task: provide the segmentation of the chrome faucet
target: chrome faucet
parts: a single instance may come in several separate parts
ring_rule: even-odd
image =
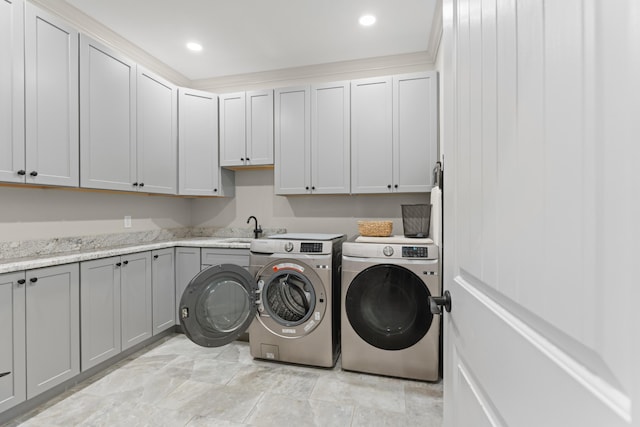
[[[259,238],[259,233],[260,235],[263,231],[259,225],[258,226],[258,221],[256,217],[254,216],[250,216],[247,221],[247,224],[250,223],[250,222],[252,218],[255,222],[255,227],[253,231],[254,233],[254,238],[257,239]]]

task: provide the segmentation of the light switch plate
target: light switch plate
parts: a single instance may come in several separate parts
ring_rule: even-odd
[[[132,226],[132,221],[131,216],[125,216],[124,219],[124,228],[131,228]]]

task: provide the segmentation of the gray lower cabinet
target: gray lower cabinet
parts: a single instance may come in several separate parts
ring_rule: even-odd
[[[0,413],[26,400],[25,333],[25,273],[21,272],[0,274],[0,409]]]
[[[71,378],[80,372],[79,265],[75,263],[26,271],[26,350],[27,398],[29,399]]]
[[[125,350],[151,337],[152,333],[152,292],[151,269],[151,252],[147,251],[122,256],[121,279],[121,306],[122,350]]]
[[[173,327],[176,321],[175,300],[175,278],[174,255],[174,248],[167,248],[169,249],[156,250],[152,252],[152,295],[153,317],[153,327],[152,334],[154,335]]]
[[[120,353],[122,347],[121,342],[121,321],[120,317],[121,301],[121,262],[120,257],[112,257],[83,262],[80,267],[81,277],[81,366],[84,371]]]
[[[177,315],[181,298],[184,291],[191,279],[201,271],[201,249],[197,247],[177,247],[175,250],[175,279],[176,283],[175,294],[175,304],[176,324],[180,323],[179,317]]]

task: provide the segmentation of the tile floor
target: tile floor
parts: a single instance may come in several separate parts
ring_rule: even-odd
[[[420,382],[342,371],[339,365],[333,369],[314,368],[258,361],[251,358],[248,343],[239,341],[218,349],[203,348],[193,344],[184,335],[175,334],[141,351],[82,383],[60,396],[9,424],[13,427],[94,426],[186,426],[190,427],[203,426],[368,426],[442,426],[442,384]]]

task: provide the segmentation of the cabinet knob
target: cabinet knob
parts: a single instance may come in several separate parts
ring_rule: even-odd
[[[144,187],[145,184],[142,182],[139,184],[139,187]]]
[[[314,190],[316,189],[315,186],[312,186],[311,189]]]
[[[38,175],[38,172],[36,171],[32,171],[29,173],[31,174],[29,175],[34,177]]]
[[[392,189],[390,188],[392,187],[390,183],[388,186],[387,184],[387,188],[390,189]]]
[[[241,162],[242,161],[246,160],[244,158],[240,158]]]
[[[249,161],[250,161],[250,157],[249,159],[248,157],[244,160]]]
[[[127,265],[129,262],[130,261],[127,260],[123,261],[123,265]]]
[[[395,184],[394,187],[395,188],[397,189],[398,188],[398,184]]]
[[[219,190],[216,188],[215,187],[213,191],[216,192]]]
[[[19,279],[17,282],[18,286],[23,285],[27,282],[26,281],[25,279]]]
[[[306,185],[305,190],[309,190],[309,186],[307,186]]]
[[[158,259],[159,255],[158,256],[157,254],[153,256],[154,259]]]
[[[122,264],[123,263],[119,262],[115,264],[116,267],[120,267]]]
[[[17,171],[17,174],[21,176],[22,176],[26,175],[26,171],[24,170],[21,170]]]
[[[138,185],[138,182],[134,182],[132,185],[135,187],[139,186]]]
[[[29,279],[31,283],[35,283],[39,280],[38,279],[37,277],[33,277]]]

